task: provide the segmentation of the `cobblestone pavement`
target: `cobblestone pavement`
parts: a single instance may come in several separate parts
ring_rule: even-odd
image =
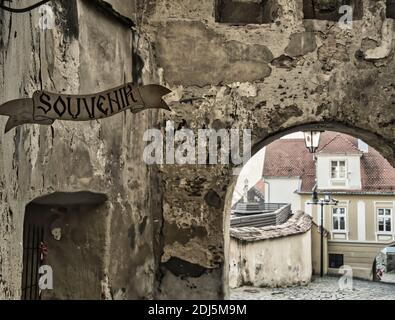
[[[333,277],[326,277],[322,278],[315,278],[309,285],[287,288],[265,288],[243,287],[231,290],[231,300],[395,300],[395,284],[391,284],[358,280],[353,279],[353,290],[347,290],[341,291],[338,284],[339,278]]]
[[[382,282],[394,283],[395,285],[395,274],[384,274],[382,277]]]

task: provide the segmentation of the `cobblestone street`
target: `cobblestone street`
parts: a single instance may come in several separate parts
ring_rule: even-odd
[[[263,288],[243,287],[231,290],[231,299],[234,300],[395,300],[395,284],[391,284],[365,281],[357,280],[353,280],[353,290],[347,290],[341,291],[338,284],[339,278],[333,277],[326,277],[322,279],[316,277],[309,285],[289,288],[277,288],[273,289],[269,288]]]

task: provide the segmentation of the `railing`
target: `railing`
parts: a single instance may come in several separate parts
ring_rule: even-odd
[[[40,245],[43,241],[44,235],[44,231],[43,227],[29,224],[25,225],[24,243],[23,250],[23,264],[22,287],[22,300],[40,300],[39,279],[39,268],[41,263],[40,252]]]
[[[261,212],[253,214],[246,214],[242,215],[240,214],[231,216],[231,227],[259,227],[272,226],[279,225],[284,223],[288,220],[291,215],[291,204],[271,204],[276,206],[272,206],[271,208],[277,207],[278,209],[273,211],[273,210],[266,212]]]
[[[281,208],[288,205],[289,204],[283,203],[238,203],[232,211],[232,214],[247,215],[251,214],[264,213],[273,212],[280,209]]]
[[[284,223],[287,222],[290,217],[292,213],[291,206],[291,204],[288,204],[278,209],[274,214],[276,214],[277,219],[276,221],[276,225],[279,225]]]

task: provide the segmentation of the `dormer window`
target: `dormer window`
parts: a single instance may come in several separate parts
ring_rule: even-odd
[[[215,18],[216,22],[227,23],[234,25],[259,24],[270,23],[274,22],[278,15],[278,8],[277,0],[216,0],[216,7]]]
[[[344,13],[340,13],[339,10],[341,6],[346,5],[353,7],[353,19],[356,20],[362,19],[363,13],[363,4],[362,0],[303,0],[303,5],[304,19],[328,20],[329,21],[338,21]]]
[[[342,160],[340,161],[331,161],[331,178],[335,180],[343,180],[347,178],[346,163],[346,161]]]

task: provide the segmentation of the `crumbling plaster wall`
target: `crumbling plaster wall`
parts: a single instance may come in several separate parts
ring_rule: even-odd
[[[99,265],[102,293],[87,298],[147,299],[153,297],[155,267],[153,233],[154,222],[151,213],[157,211],[160,194],[157,187],[158,181],[153,167],[146,167],[141,156],[144,145],[142,134],[156,123],[154,112],[147,111],[136,115],[126,112],[105,120],[80,123],[58,121],[52,126],[25,125],[4,135],[5,117],[0,119],[0,277],[0,299],[20,299],[22,271],[22,232],[25,207],[32,199],[58,191],[67,192],[88,190],[108,195],[108,201],[96,216],[103,220],[104,231],[96,236],[104,238],[105,250],[101,254],[103,262]],[[73,93],[92,93],[101,91],[132,80],[134,59],[133,44],[135,38],[130,27],[116,16],[97,9],[96,2],[84,0],[72,1],[61,0],[52,2],[56,18],[55,29],[42,31],[38,26],[39,16],[38,10],[23,14],[10,14],[0,10],[0,103],[17,98],[30,97],[35,90],[42,89],[58,92]],[[16,7],[24,5],[23,1],[13,1],[12,5]],[[144,78],[151,77],[146,71]],[[83,263],[96,263],[88,260]]]
[[[140,82],[161,82],[176,92],[176,99],[171,105],[172,113],[162,113],[158,120],[152,112],[136,115],[126,113],[100,122],[82,123],[56,123],[53,127],[24,126],[0,138],[1,153],[0,164],[1,200],[0,255],[1,261],[0,298],[18,298],[20,287],[22,224],[25,204],[36,197],[56,191],[88,189],[109,195],[106,238],[108,243],[103,266],[103,286],[112,286],[112,295],[121,298],[220,298],[226,296],[227,288],[221,284],[228,274],[223,253],[228,249],[223,234],[228,222],[223,208],[229,205],[234,179],[228,166],[161,166],[160,178],[155,168],[141,165],[142,133],[144,128],[165,124],[169,119],[190,128],[253,128],[253,141],[259,147],[282,134],[312,124],[357,135],[373,146],[394,164],[394,69],[393,20],[384,20],[384,1],[364,0],[364,15],[362,20],[354,22],[354,30],[348,31],[339,29],[334,22],[316,21],[303,21],[302,0],[278,0],[278,17],[274,23],[262,25],[231,26],[214,22],[214,0],[138,0],[130,2],[137,10],[137,16],[119,1],[107,1],[117,13],[135,16],[136,32],[131,39],[129,29],[108,21],[109,17],[99,14],[91,17],[85,1],[80,0],[77,15],[67,10],[57,13],[58,21],[55,31],[40,31],[37,27],[38,13],[11,16],[1,11],[0,102],[28,96],[42,84],[43,88],[74,93],[108,88],[130,77],[132,71],[141,75]],[[161,263],[156,292],[151,288],[158,255]],[[73,1],[60,1],[69,9]],[[158,205],[163,188],[163,206]],[[161,209],[165,222],[161,226]]]
[[[240,241],[239,239],[231,238],[230,243],[230,254],[229,287],[234,288],[243,286],[266,287],[286,287],[300,285],[306,285],[311,281],[312,271],[311,229],[306,232],[291,236],[252,242]]]
[[[255,147],[260,147],[285,133],[318,124],[320,128],[342,131],[358,136],[381,152],[395,166],[395,148],[394,21],[385,17],[385,0],[363,0],[363,19],[354,21],[352,30],[340,29],[336,22],[303,20],[303,0],[278,0],[278,17],[272,24],[237,26],[215,23],[214,0],[139,1],[140,32],[149,38],[156,56],[157,67],[163,83],[176,92],[171,113],[162,113],[160,122],[161,126],[168,120],[175,120],[176,127],[197,128],[252,128]],[[164,184],[164,214],[162,263],[158,298],[220,298],[226,296],[228,288],[222,286],[222,277],[226,277],[227,269],[224,260],[224,233],[227,223],[224,207],[230,200],[228,186],[234,183],[230,168],[225,166],[166,166],[161,167]]]

